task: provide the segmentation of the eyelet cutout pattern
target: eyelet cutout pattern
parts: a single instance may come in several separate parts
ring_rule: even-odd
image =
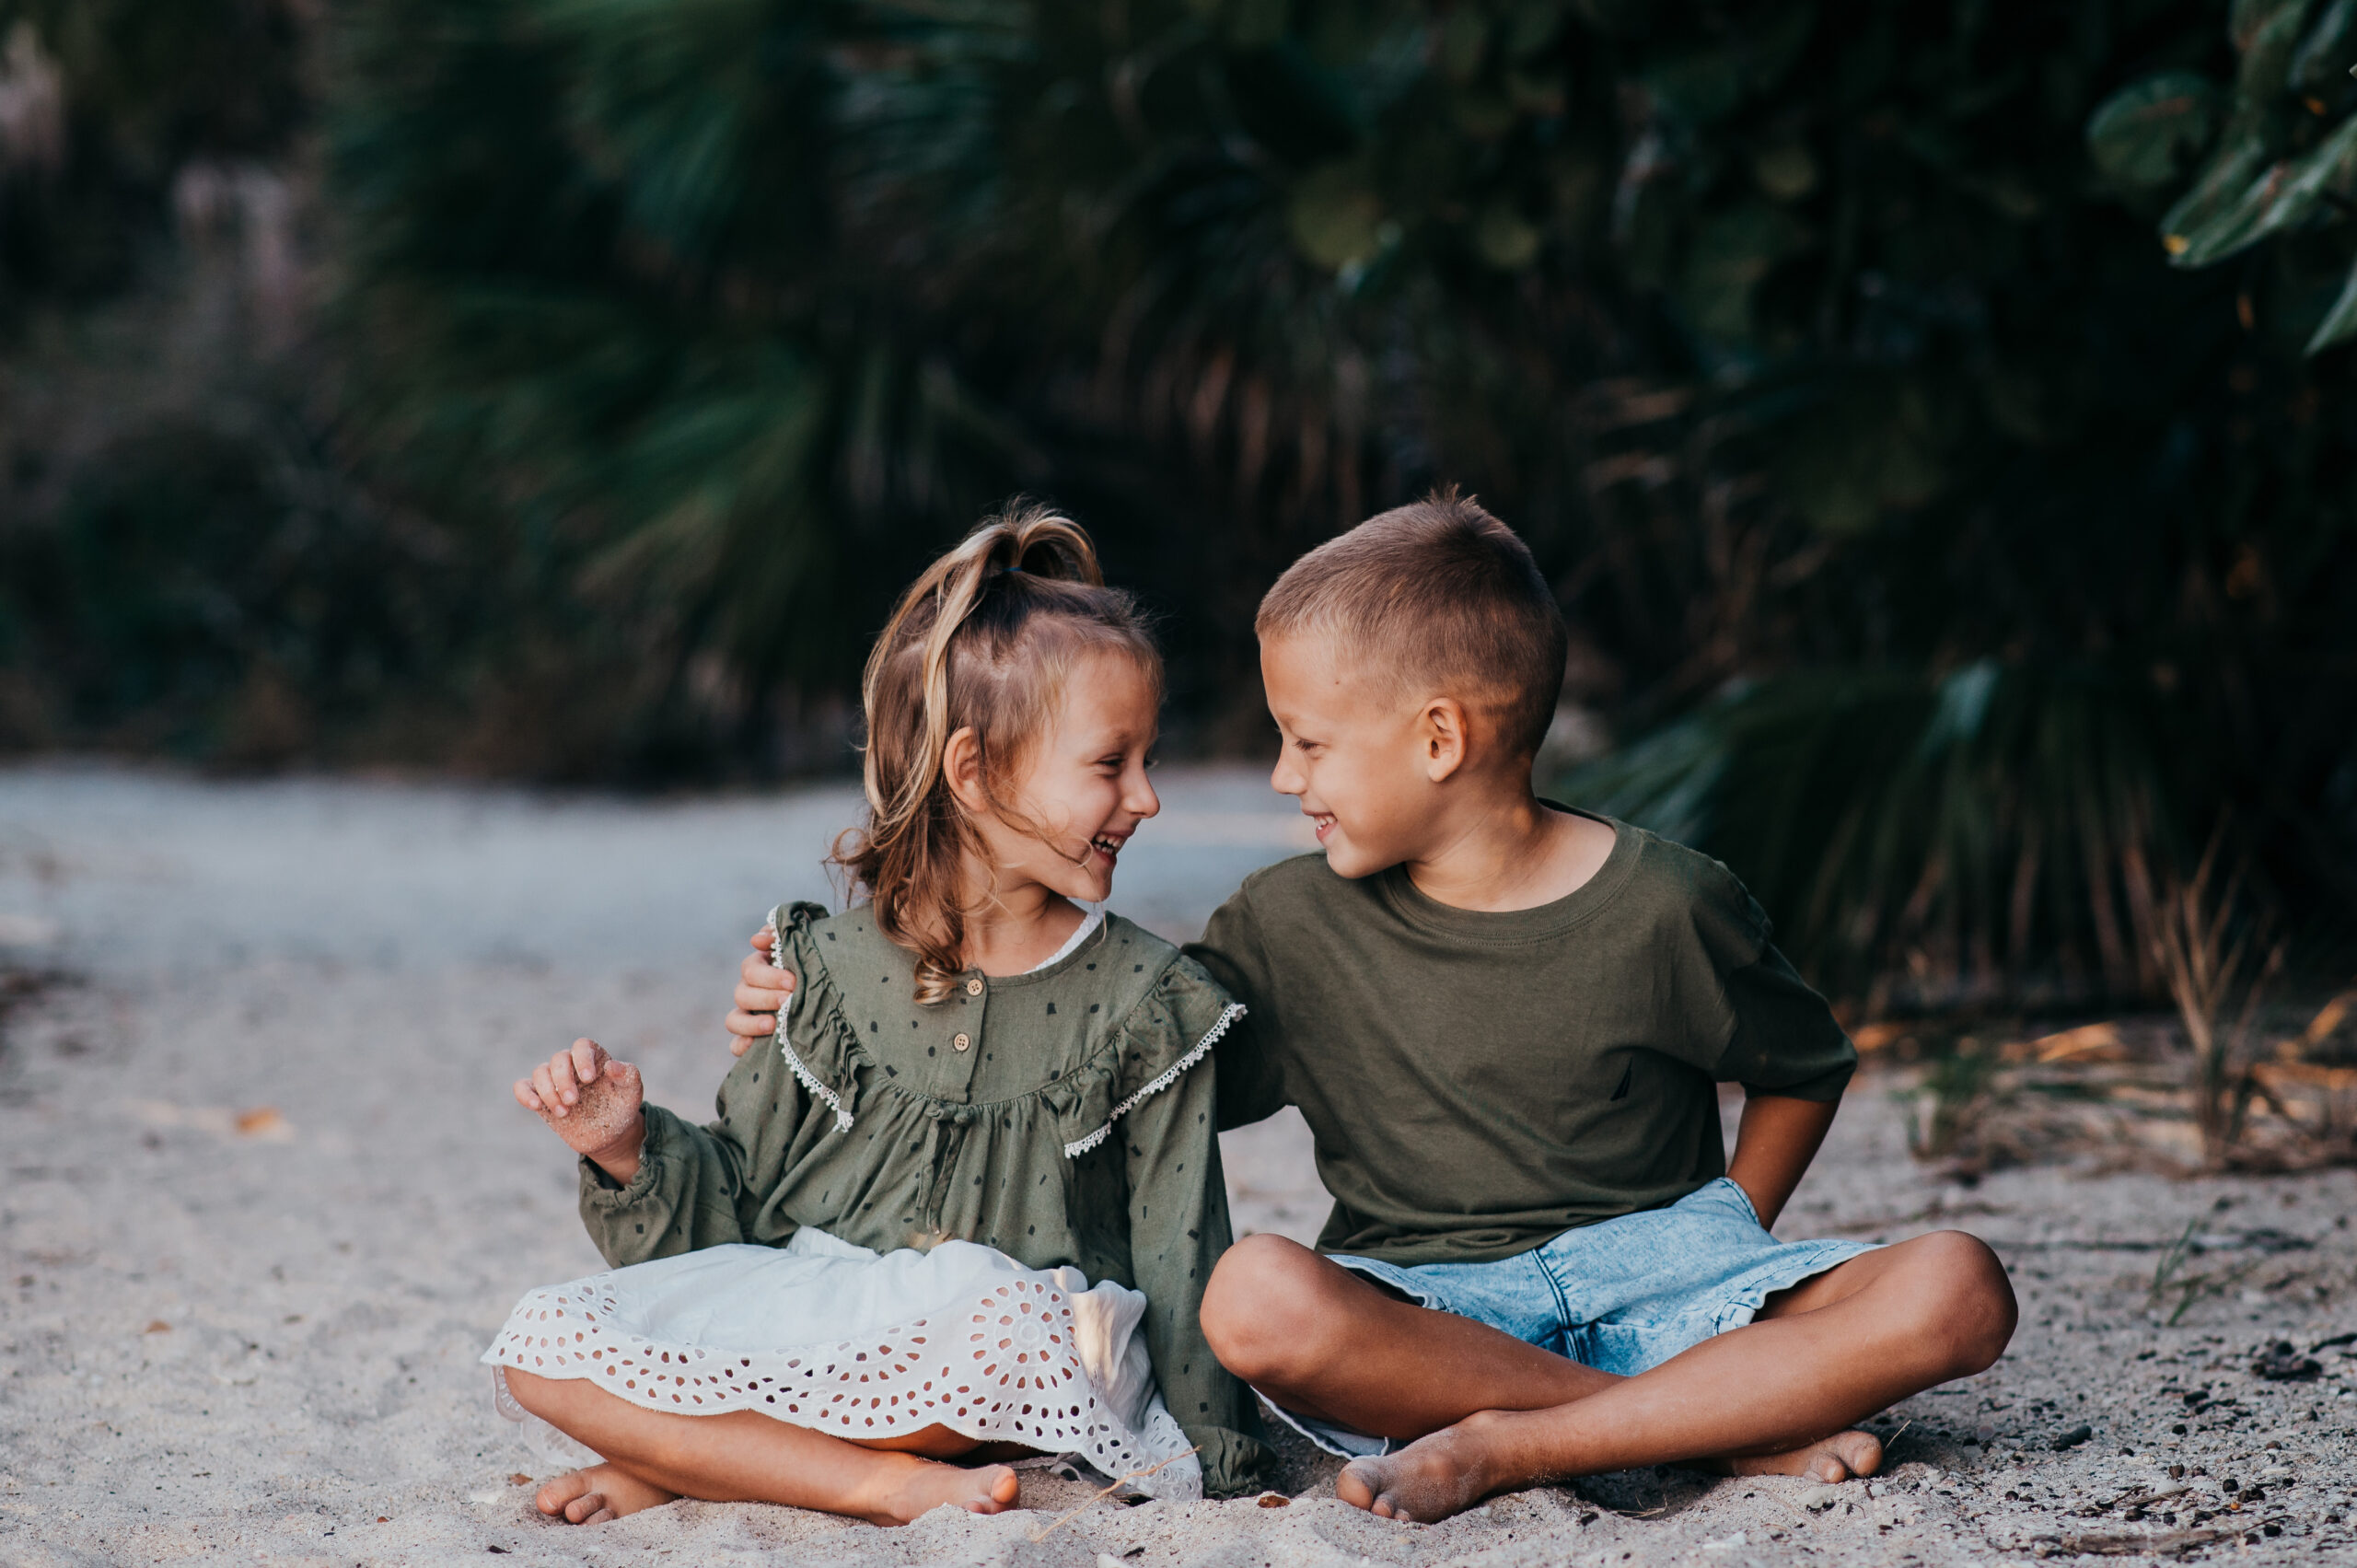
[[[594,1279],[531,1292],[518,1306],[482,1359],[545,1377],[582,1378],[645,1409],[695,1415],[749,1410],[852,1440],[891,1436],[939,1424],[979,1441],[1014,1441],[1050,1454],[1076,1453],[1110,1477],[1145,1469],[1189,1446],[1176,1423],[1157,1401],[1144,1434],[1133,1433],[1104,1405],[1076,1353],[1071,1306],[1061,1290],[1039,1281],[1017,1278],[994,1285],[955,1315],[912,1319],[865,1338],[779,1351],[736,1352],[660,1342],[620,1330],[621,1304]],[[1200,1497],[1200,1467],[1175,1463],[1135,1484],[1155,1496]],[[502,1379],[502,1410],[510,1400]]]

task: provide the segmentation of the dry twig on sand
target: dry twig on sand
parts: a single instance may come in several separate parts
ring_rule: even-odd
[[[1199,1445],[1152,1466],[1130,1472],[1117,1479],[1079,1505],[1069,1511],[1040,1529],[1030,1533],[1029,1539],[1035,1544],[1043,1542],[1048,1534],[1076,1517],[1131,1481],[1154,1474],[1169,1464],[1199,1452]]]

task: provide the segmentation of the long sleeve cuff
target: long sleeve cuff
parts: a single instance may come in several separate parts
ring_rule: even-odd
[[[672,1140],[669,1125],[673,1114],[651,1103],[642,1109],[645,1130],[637,1169],[629,1184],[618,1183],[606,1170],[586,1156],[579,1156],[580,1201],[585,1209],[612,1214],[632,1209],[654,1194],[658,1184],[658,1163],[668,1155]]]
[[[633,1206],[656,1189],[656,1160],[660,1160],[664,1140],[662,1124],[672,1113],[659,1106],[644,1106],[640,1112],[645,1119],[645,1141],[639,1144],[639,1167],[630,1179],[630,1186],[623,1186],[588,1156],[582,1156],[582,1205],[611,1214]]]

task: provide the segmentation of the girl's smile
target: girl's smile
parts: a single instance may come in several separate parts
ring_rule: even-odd
[[[1018,972],[1038,959],[1037,947],[1051,952],[1080,917],[1069,905],[1108,900],[1121,853],[1141,824],[1159,812],[1159,799],[1146,773],[1157,732],[1158,682],[1125,651],[1098,648],[1077,656],[1066,675],[1051,727],[1028,749],[1000,803],[980,789],[974,743],[953,736],[946,770],[980,844],[966,895],[969,959],[988,973]],[[1018,934],[1045,913],[1034,935]]]

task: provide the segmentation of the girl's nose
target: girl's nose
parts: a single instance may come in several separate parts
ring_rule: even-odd
[[[1135,782],[1123,803],[1126,808],[1140,819],[1149,819],[1158,814],[1159,808],[1158,796],[1147,775],[1141,770],[1135,774]]]

